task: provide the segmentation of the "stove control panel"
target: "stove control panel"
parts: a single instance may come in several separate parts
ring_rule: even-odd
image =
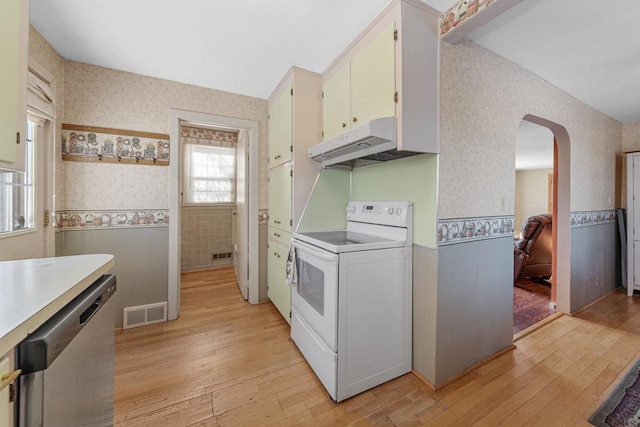
[[[349,202],[346,209],[347,213],[347,220],[351,221],[401,227],[406,227],[412,219],[412,202],[404,201],[398,202]]]

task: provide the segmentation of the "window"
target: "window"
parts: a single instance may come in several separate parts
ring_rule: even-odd
[[[236,152],[235,148],[193,144],[184,144],[184,175],[183,188],[184,204],[188,205],[199,204],[236,204]]]
[[[27,120],[25,172],[7,171],[0,171],[0,236],[10,233],[27,230],[35,228],[34,214],[35,212],[34,201],[35,159],[34,140],[37,126],[34,122]]]

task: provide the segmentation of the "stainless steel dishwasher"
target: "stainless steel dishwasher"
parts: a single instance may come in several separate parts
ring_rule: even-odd
[[[97,426],[113,426],[113,405],[115,298],[110,298],[116,290],[115,275],[103,275],[17,346],[16,360],[23,373],[20,377],[16,418],[20,427]]]

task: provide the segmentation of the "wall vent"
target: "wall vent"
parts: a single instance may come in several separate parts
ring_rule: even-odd
[[[231,252],[228,252],[224,253],[212,254],[212,260],[223,259],[232,257],[232,253]]]
[[[123,329],[125,329],[167,321],[167,302],[163,302],[157,303],[124,308],[123,313]]]

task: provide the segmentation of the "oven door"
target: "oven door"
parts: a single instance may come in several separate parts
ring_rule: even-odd
[[[293,244],[296,252],[297,283],[292,289],[292,305],[298,313],[306,322],[335,353],[337,350],[337,309],[338,287],[338,266],[339,256],[335,254],[302,242],[295,240]]]

